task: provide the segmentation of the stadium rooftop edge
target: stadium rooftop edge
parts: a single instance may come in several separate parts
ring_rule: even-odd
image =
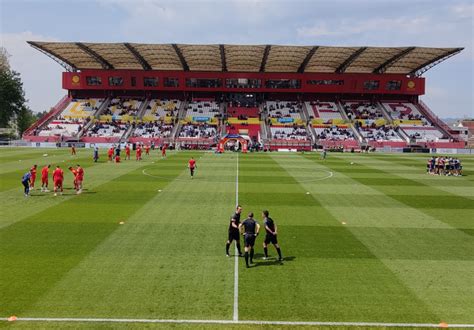
[[[326,73],[377,73],[400,74],[419,76],[432,67],[463,50],[463,48],[394,47],[351,47],[260,45],[226,45],[222,44],[206,45],[174,44],[109,43],[55,42],[47,42],[27,41],[30,45],[51,57],[69,71],[92,69],[161,70],[186,71],[245,72]]]

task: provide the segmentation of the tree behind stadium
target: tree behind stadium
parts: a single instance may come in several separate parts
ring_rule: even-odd
[[[9,56],[5,48],[0,47],[0,127],[9,127],[11,121],[16,119],[20,135],[36,120],[35,116],[26,104],[25,94],[23,88],[23,84],[20,77],[20,74],[11,69],[9,63],[8,58]]]

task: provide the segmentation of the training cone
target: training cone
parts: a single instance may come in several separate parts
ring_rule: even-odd
[[[13,316],[11,316],[6,319],[10,322],[16,321],[17,320],[17,316],[11,315]]]
[[[122,225],[126,222],[123,221],[120,221],[119,224]]]
[[[440,328],[448,328],[449,327],[447,323],[445,322],[441,322],[439,325]]]

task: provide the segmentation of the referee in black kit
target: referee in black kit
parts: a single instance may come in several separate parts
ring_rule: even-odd
[[[228,239],[226,243],[226,256],[229,257],[229,249],[231,244],[235,239],[235,243],[238,251],[239,256],[242,256],[241,248],[240,243],[240,231],[239,233],[240,218],[242,209],[241,205],[237,205],[235,213],[232,216],[230,220],[228,232]]]
[[[270,216],[269,218],[269,211],[265,209],[262,213],[262,215],[264,219],[264,225],[266,232],[266,234],[265,239],[263,244],[264,252],[264,260],[268,259],[268,246],[270,243],[274,245],[276,249],[279,256],[279,261],[283,261],[280,246],[278,245],[277,234],[277,228],[276,224]]]
[[[246,267],[249,268],[249,249],[250,251],[250,264],[254,263],[253,262],[254,250],[255,239],[259,232],[260,226],[253,217],[255,215],[251,212],[250,212],[247,219],[242,222],[239,226],[240,232],[244,235],[245,249],[245,257]]]

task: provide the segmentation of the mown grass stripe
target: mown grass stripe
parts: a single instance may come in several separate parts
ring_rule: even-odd
[[[304,165],[305,161],[293,155],[287,157],[292,161],[282,161],[285,156],[273,154],[267,154],[262,171],[274,174],[270,184],[274,193],[259,194],[259,189],[265,189],[269,178],[263,176],[253,184],[245,183],[246,167],[254,167],[260,162],[251,156],[242,156],[239,188],[240,192],[239,197],[245,213],[253,211],[260,220],[260,211],[267,208],[279,226],[279,238],[285,260],[281,266],[274,260],[265,261],[257,260],[257,267],[241,271],[240,278],[240,309],[241,319],[252,320],[258,315],[268,320],[277,318],[289,321],[308,321],[316,319],[330,322],[332,315],[337,314],[339,320],[362,321],[363,313],[370,314],[370,321],[389,320],[419,321],[429,319],[436,319],[426,306],[366,247],[346,228],[341,225],[313,196],[306,194],[306,187],[289,174],[286,167]],[[261,256],[261,244],[263,233],[256,245],[257,256]],[[292,225],[305,218],[306,226]],[[288,186],[292,192],[291,197],[285,192]],[[285,181],[282,185],[275,184],[277,180]],[[269,251],[274,256],[275,250],[270,246]],[[310,212],[301,212],[303,208],[309,208]]]
[[[128,217],[156,194],[156,190],[146,188],[156,187],[156,182],[143,182],[141,193],[135,196],[132,203],[122,204],[119,208],[112,202],[123,201],[126,194],[126,187],[122,183],[132,174],[127,171],[119,176],[98,186],[94,190],[102,196],[103,204],[98,208],[83,207],[97,200],[97,194],[86,194],[67,200],[60,204],[51,207],[0,230],[0,253],[2,257],[0,261],[0,290],[2,297],[0,304],[0,309],[7,313],[18,314],[26,310],[45,294],[66,274],[79,263],[98,245],[117,229],[119,220]],[[139,173],[142,166],[138,166],[133,172]],[[162,182],[161,186],[166,186],[169,182]]]
[[[48,155],[47,157],[43,157],[43,153],[37,154],[30,154],[30,157],[23,157],[23,154],[18,155],[10,158],[8,162],[5,162],[5,158],[1,163],[0,170],[0,174],[18,171],[19,170],[26,172],[28,170],[36,163],[39,167],[49,164],[62,164],[63,160],[66,162],[74,162],[75,159],[83,158],[92,161],[92,155],[90,150],[84,150],[78,151],[76,156],[71,156],[70,153],[65,150],[61,150],[59,151],[55,151],[52,153],[45,151]]]
[[[469,210],[474,207],[472,201],[468,198],[450,193],[426,184],[421,181],[416,181],[399,176],[396,172],[388,171],[382,168],[377,168],[376,166],[366,165],[362,162],[358,162],[355,166],[365,168],[370,168],[374,174],[379,174],[383,175],[384,179],[378,179],[376,183],[367,178],[359,178],[354,176],[350,171],[345,173],[349,177],[356,181],[369,186],[406,205],[420,211],[465,233],[462,229],[472,229],[471,216],[462,217],[463,213],[459,213],[455,218],[448,215],[450,209],[462,210],[464,209]],[[399,186],[401,183],[420,187],[420,185],[431,191],[443,191],[443,197],[431,196],[414,196],[398,194],[389,194],[380,183],[388,181],[388,186]],[[331,168],[333,163],[327,162],[327,166]],[[335,156],[334,159],[340,159],[339,156]],[[442,210],[448,210],[447,213]],[[450,178],[455,180],[458,178]]]
[[[445,177],[433,176],[426,174],[426,159],[424,164],[419,162],[411,162],[407,164],[406,162],[395,159],[387,159],[384,157],[376,157],[370,157],[380,161],[376,163],[370,163],[369,168],[373,167],[370,165],[381,164],[379,165],[396,163],[398,166],[390,173],[395,173],[400,177],[413,180],[427,186],[435,188],[434,190],[443,191],[447,192],[452,195],[458,196],[465,198],[474,199],[474,187],[468,179],[467,186],[452,186],[451,183],[458,181],[462,181],[471,176],[453,177],[454,176]],[[414,171],[413,175],[405,175],[404,170]]]
[[[395,274],[400,278],[402,282],[434,311],[440,319],[449,320],[456,323],[467,322],[472,322],[472,316],[465,312],[474,306],[474,292],[469,294],[474,287],[471,274],[474,270],[474,254],[470,237],[454,228],[446,229],[379,227],[380,228],[356,227],[352,226],[355,210],[359,208],[364,212],[364,207],[358,207],[356,201],[353,208],[339,208],[335,206],[328,206],[329,210],[347,222],[347,228],[352,232]],[[352,157],[339,156],[331,161],[322,161],[310,156],[305,156],[313,161],[316,167],[330,167],[336,163],[352,161]],[[336,173],[336,177],[345,177],[348,182],[361,180],[358,178],[351,178],[350,172]],[[417,208],[406,205],[405,217],[409,217],[409,211],[419,212]],[[392,224],[396,215],[392,212],[383,216]],[[373,216],[372,210],[365,210],[368,218]],[[432,221],[437,222],[437,218],[431,217]],[[381,187],[375,185],[374,189]],[[385,198],[391,199],[392,195]],[[449,277],[449,281],[443,280]],[[320,195],[315,195],[318,199]],[[379,200],[374,200],[375,204]]]
[[[52,197],[52,192],[47,193],[33,192],[31,197],[27,198],[24,197],[21,188],[0,192],[0,203],[1,209],[0,224],[0,228],[8,226],[63,202],[76,197],[75,193],[72,189],[72,176],[67,169],[68,162],[61,166],[65,172],[65,195],[56,197]],[[94,164],[86,169],[83,196],[93,193],[95,188],[122,175],[122,180],[126,180],[126,174],[136,169],[136,168],[145,166],[150,163],[150,159],[142,162],[131,161],[117,164],[103,162]],[[50,176],[50,191],[52,191],[54,185]],[[37,177],[37,190],[40,185]],[[80,165],[86,166],[86,163]],[[70,164],[75,166],[75,163]]]
[[[133,199],[144,190],[152,189],[158,194],[144,203],[124,220],[125,224],[121,226],[99,244],[32,306],[24,313],[30,315],[44,315],[52,317],[69,316],[119,317],[124,316],[137,318],[145,317],[193,318],[203,314],[210,318],[232,318],[233,288],[233,259],[224,257],[224,235],[221,236],[222,225],[228,226],[228,217],[234,208],[235,198],[235,181],[218,183],[205,181],[209,177],[219,177],[223,174],[235,173],[235,159],[208,154],[196,157],[198,166],[195,179],[191,180],[186,165],[192,154],[184,153],[173,165],[178,175],[174,181],[148,177],[137,171],[129,175],[129,180],[119,183],[129,190],[128,198]],[[204,193],[189,196],[188,192],[198,186],[204,188],[213,196],[212,200]],[[165,168],[149,165],[150,173],[158,174]],[[230,166],[216,169],[214,162],[225,162]],[[160,188],[160,182],[169,182],[164,188]],[[187,203],[196,198],[191,206]],[[162,162],[168,164],[168,159]]]

